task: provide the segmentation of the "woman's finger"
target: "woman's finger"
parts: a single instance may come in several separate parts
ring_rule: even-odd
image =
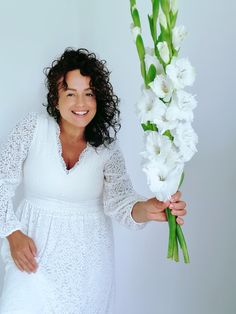
[[[26,255],[22,256],[19,260],[23,266],[24,270],[25,270],[29,273],[34,270],[34,269],[31,264],[28,260],[26,256],[24,256]]]
[[[180,191],[177,191],[176,193],[171,196],[171,202],[175,202],[179,200],[182,194]]]
[[[162,213],[158,212],[160,213],[148,213],[148,219],[155,221],[167,221],[167,218],[165,212],[160,212]]]
[[[182,216],[186,215],[187,211],[185,210],[173,210],[171,211],[172,215],[177,216]]]
[[[185,209],[186,205],[186,202],[182,201],[177,201],[179,202],[171,203],[169,207],[171,209]]]
[[[37,266],[37,264],[35,259],[31,252],[27,252],[26,251],[25,256],[30,264],[32,269],[35,270]]]
[[[176,220],[177,223],[181,225],[185,224],[184,223],[184,220],[179,217],[177,217]]]
[[[13,259],[17,267],[23,272],[24,270],[24,268],[22,264],[15,259]]]

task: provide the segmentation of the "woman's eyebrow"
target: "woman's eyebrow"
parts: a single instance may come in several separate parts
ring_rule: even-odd
[[[77,90],[69,87],[65,90],[77,91]],[[89,87],[83,90],[87,91],[85,90],[91,90],[93,89]]]

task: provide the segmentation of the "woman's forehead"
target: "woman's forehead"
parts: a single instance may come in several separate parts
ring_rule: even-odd
[[[66,84],[67,86],[64,85],[64,81],[62,76],[58,81],[58,85],[59,89],[64,89],[68,90],[68,89],[77,91],[78,90],[86,90],[91,89],[90,85],[91,78],[88,76],[82,76],[79,70],[74,70],[66,73],[65,78]]]

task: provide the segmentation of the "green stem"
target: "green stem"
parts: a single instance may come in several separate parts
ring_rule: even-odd
[[[169,207],[165,210],[167,211],[167,216],[169,224],[169,240],[168,249],[168,253],[167,257],[173,259],[174,254],[174,250],[176,238],[176,222],[175,215],[174,217],[171,213],[171,211]]]
[[[175,240],[174,246],[173,259],[177,262],[179,262],[179,255],[178,250],[179,252],[178,245],[178,240],[176,235]]]
[[[168,247],[168,251],[167,258],[171,258],[172,257],[171,254],[171,247],[170,232],[171,228],[170,219],[170,212],[169,208],[166,208],[165,210],[168,222],[169,228],[169,238]]]
[[[185,238],[182,231],[181,226],[177,224],[176,231],[179,243],[180,243],[181,248],[183,252],[184,260],[185,263],[190,263],[190,261],[187,247],[186,243]]]

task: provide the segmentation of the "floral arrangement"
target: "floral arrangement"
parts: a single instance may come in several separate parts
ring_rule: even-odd
[[[193,118],[193,109],[198,105],[194,95],[184,90],[185,86],[191,86],[195,79],[195,71],[187,58],[179,58],[179,52],[181,44],[187,33],[184,26],[176,26],[176,22],[178,11],[176,0],[151,0],[152,4],[152,14],[148,16],[149,25],[154,48],[149,47],[145,47],[142,35],[142,30],[139,12],[136,5],[136,0],[130,0],[130,7],[132,19],[131,28],[132,33],[137,49],[141,67],[141,72],[144,83],[141,87],[141,96],[136,105],[136,111],[141,122],[144,133],[145,146],[146,150],[140,153],[143,157],[142,164],[142,170],[145,172],[150,190],[154,193],[157,199],[164,202],[171,199],[171,197],[180,187],[184,178],[184,166],[185,162],[189,161],[197,151],[196,146],[198,139],[197,135],[191,125]],[[177,262],[179,262],[178,243],[183,251],[184,262],[189,264],[189,256],[185,239],[180,225],[176,223],[175,216],[172,215],[170,209],[166,208],[166,214],[169,226],[169,236],[168,253],[167,257]]]

